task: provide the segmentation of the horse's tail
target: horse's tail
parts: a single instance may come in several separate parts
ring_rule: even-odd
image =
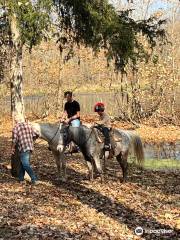
[[[142,166],[144,162],[144,151],[142,142],[140,137],[134,133],[131,135],[133,150],[134,148],[134,153],[136,157],[137,161],[140,166]]]

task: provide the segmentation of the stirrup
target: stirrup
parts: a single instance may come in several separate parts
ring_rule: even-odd
[[[106,151],[110,151],[112,147],[111,148],[111,144],[105,144],[104,147],[105,152]]]

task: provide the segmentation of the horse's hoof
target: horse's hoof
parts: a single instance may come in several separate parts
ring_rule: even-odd
[[[60,177],[57,177],[53,180],[56,181],[60,181]]]
[[[64,178],[64,177],[60,179],[61,181],[61,182],[65,183],[67,180],[67,178]]]
[[[127,179],[122,179],[119,181],[123,184],[127,182]]]
[[[99,173],[95,173],[94,175],[94,179],[96,179],[101,176],[100,175]]]
[[[87,177],[87,178],[91,183],[94,179],[94,174],[93,176],[90,174],[88,174]]]
[[[101,184],[105,183],[105,180],[103,179],[101,179]]]
[[[95,181],[94,180],[94,178],[90,177],[88,177],[88,180],[91,182]]]

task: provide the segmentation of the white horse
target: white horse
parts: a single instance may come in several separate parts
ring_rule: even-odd
[[[73,141],[79,146],[88,166],[89,174],[90,179],[93,179],[93,174],[95,169],[101,175],[101,179],[103,179],[103,174],[104,172],[102,168],[102,159],[99,157],[102,156],[103,144],[98,142],[96,134],[93,128],[89,128],[82,125],[80,128],[68,126],[63,124],[56,125],[58,124],[41,123],[39,124],[36,123],[32,125],[36,131],[38,131],[40,138],[41,138],[48,142],[53,154],[55,157],[59,175],[63,180],[66,180],[66,162],[64,156],[64,152],[65,148],[70,141]],[[142,143],[140,137],[133,132],[129,131],[117,130],[118,129],[114,130],[116,137],[123,139],[122,141],[116,143],[115,153],[114,155],[119,163],[122,169],[123,173],[123,181],[126,181],[127,177],[128,164],[127,160],[130,149],[133,148],[138,164],[142,164],[144,159],[144,155]]]
[[[54,157],[55,157],[58,173],[58,178],[63,181],[67,180],[66,179],[66,163],[64,155],[65,146],[60,143],[60,136],[64,133],[62,132],[61,131],[62,127],[62,123],[58,124],[42,123],[31,123],[33,129],[38,133],[39,137],[40,138],[48,142],[50,148]]]

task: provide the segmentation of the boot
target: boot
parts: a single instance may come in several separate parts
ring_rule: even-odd
[[[110,143],[109,144],[105,144],[104,147],[105,152],[106,151],[110,151],[112,147]]]

